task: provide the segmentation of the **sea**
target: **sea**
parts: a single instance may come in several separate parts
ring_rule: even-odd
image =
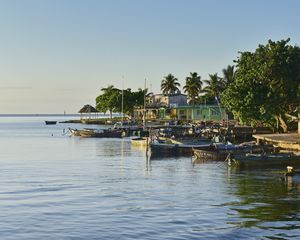
[[[281,172],[285,170],[284,166],[276,168],[259,168],[243,169],[228,167],[224,162],[210,162],[194,165],[191,157],[151,159],[145,149],[132,146],[129,138],[117,139],[83,138],[70,136],[68,128],[85,128],[82,124],[59,123],[55,125],[45,125],[45,120],[63,121],[73,119],[79,119],[79,115],[0,115],[0,240],[28,239],[32,240],[51,239],[171,239],[300,239],[300,179],[295,176],[288,180],[283,178]],[[88,127],[102,128],[88,125]]]

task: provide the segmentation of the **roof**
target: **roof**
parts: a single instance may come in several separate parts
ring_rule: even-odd
[[[219,105],[215,104],[216,105],[207,105],[203,104],[201,105],[180,105],[173,107],[176,109],[191,109],[206,108],[219,108]],[[221,108],[223,108],[222,105]]]
[[[188,96],[186,94],[178,93],[170,94],[166,94],[158,93],[160,94],[155,94],[152,96],[163,96],[167,97],[178,96]]]
[[[88,104],[84,105],[78,112],[81,113],[90,113],[94,112],[92,113],[99,112],[97,109],[92,106]]]

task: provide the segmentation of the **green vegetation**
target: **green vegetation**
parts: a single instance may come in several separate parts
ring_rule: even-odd
[[[102,93],[96,99],[96,109],[101,112],[105,112],[109,111],[110,113],[110,117],[112,120],[112,113],[115,112],[122,112],[122,93],[123,95],[123,111],[125,115],[131,116],[133,115],[133,111],[135,107],[141,108],[144,104],[144,96],[147,92],[147,89],[145,90],[140,89],[139,88],[137,92],[132,92],[130,88],[123,90],[123,94],[121,90],[116,88],[115,89],[113,85],[109,85],[107,88],[103,88],[101,89]]]
[[[270,39],[266,45],[259,45],[257,49],[253,52],[240,52],[234,66],[229,65],[222,70],[223,77],[219,77],[217,73],[209,74],[209,79],[201,81],[201,76],[196,72],[190,72],[190,75],[186,77],[183,89],[188,96],[189,104],[215,104],[217,100],[242,123],[249,124],[254,126],[263,124],[285,132],[288,131],[288,124],[291,119],[298,119],[300,96],[300,47],[288,45],[290,39],[273,42]],[[122,112],[122,90],[115,88],[111,85],[106,88],[101,89],[102,93],[96,99],[96,108],[101,112],[109,111],[111,117],[113,112]],[[123,107],[124,113],[130,116],[133,114],[134,108],[142,108],[144,104],[144,97],[147,91],[140,89],[136,92],[132,92],[130,88],[123,91],[124,101]],[[170,73],[161,80],[161,90],[164,95],[174,94],[179,91],[180,84],[177,78]]]
[[[109,111],[110,115],[110,118],[112,118],[112,113],[117,111],[117,107],[116,102],[118,102],[119,94],[120,96],[121,92],[119,89],[114,88],[114,86],[112,85],[110,85],[106,88],[102,88],[101,90],[103,93],[96,98],[96,109],[100,112],[105,112]]]
[[[177,78],[176,78],[171,74],[167,74],[169,75],[165,76],[161,83],[161,89],[163,94],[173,94],[179,91],[180,83],[179,83]]]
[[[288,127],[288,116],[294,115],[298,113],[300,94],[299,88],[300,84],[300,48],[296,46],[292,46],[288,45],[289,39],[276,42],[270,41],[265,45],[259,45],[257,49],[253,52],[241,52],[239,57],[236,62],[237,68],[234,81],[230,83],[222,95],[222,104],[238,118],[241,122],[254,125],[260,123],[268,125],[278,129],[279,125],[283,131],[287,133]]]
[[[219,98],[221,93],[224,89],[224,85],[222,79],[217,76],[217,73],[213,74],[209,74],[210,79],[208,80],[204,80],[205,84],[206,82],[206,86],[203,90],[204,94],[205,92],[208,97],[210,97]]]
[[[202,85],[201,76],[199,76],[196,72],[192,72],[191,71],[190,76],[186,77],[186,85],[183,87],[185,94],[186,92],[190,100],[189,103],[195,104],[196,102],[196,98],[199,97],[200,91],[201,93]]]

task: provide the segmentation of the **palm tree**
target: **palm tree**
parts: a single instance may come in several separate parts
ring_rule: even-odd
[[[185,93],[187,93],[189,98],[190,98],[190,103],[196,104],[195,103],[196,97],[199,96],[200,90],[201,92],[202,85],[201,76],[200,76],[195,72],[190,72],[190,76],[186,77],[186,84],[183,88]]]
[[[234,82],[235,78],[235,73],[234,66],[228,65],[226,69],[225,67],[222,71],[223,73],[223,79],[224,87],[226,87],[233,82]]]
[[[204,81],[206,85],[203,90],[209,97],[212,97],[219,98],[219,97],[221,93],[224,89],[224,87],[223,83],[219,77],[218,78],[217,73],[213,74],[209,74],[210,79],[208,80],[204,80]]]
[[[167,74],[169,75],[165,76],[161,83],[161,89],[163,94],[173,94],[177,91],[179,90],[180,84],[178,81],[179,80],[172,75],[173,74]]]

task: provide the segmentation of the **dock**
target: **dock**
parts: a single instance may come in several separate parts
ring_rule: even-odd
[[[256,134],[252,136],[256,139],[257,143],[266,143],[273,144],[281,148],[281,149],[297,151],[300,151],[300,134],[296,133],[288,133],[284,134]]]

